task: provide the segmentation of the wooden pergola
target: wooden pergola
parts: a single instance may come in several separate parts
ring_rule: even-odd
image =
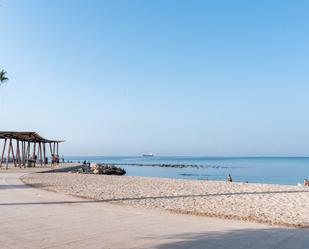
[[[64,142],[64,140],[51,140],[41,137],[38,133],[34,132],[28,132],[6,131],[0,131],[0,141],[4,140],[3,147],[1,158],[0,167],[1,168],[4,161],[5,152],[7,149],[6,164],[6,168],[8,168],[9,160],[11,155],[15,167],[20,166],[18,167],[26,166],[27,162],[31,159],[31,152],[32,154],[32,158],[38,158],[39,163],[42,165],[46,165],[46,144],[49,144],[50,154],[52,158],[55,154],[59,158],[59,143]]]

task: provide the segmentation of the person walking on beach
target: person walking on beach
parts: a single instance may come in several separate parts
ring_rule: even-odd
[[[232,182],[233,181],[231,175],[229,173],[227,180],[227,182]]]

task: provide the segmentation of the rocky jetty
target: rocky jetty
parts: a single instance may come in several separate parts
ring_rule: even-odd
[[[206,169],[210,168],[219,169],[236,168],[235,167],[231,167],[216,165],[207,165],[189,164],[176,164],[170,163],[172,164],[166,163],[159,164],[155,163],[114,163],[114,165],[118,165],[119,166],[123,165],[134,166],[141,166],[156,167],[175,168],[196,168]]]
[[[110,164],[104,164],[96,163],[98,164],[94,164],[90,165],[90,171],[95,174],[113,175],[122,175],[126,174],[126,171],[123,169],[114,165]]]
[[[126,174],[126,171],[123,169],[119,167],[117,167],[113,164],[108,164],[94,163],[89,164],[85,164],[73,170],[72,169],[66,172],[72,173],[87,174],[92,174],[111,175],[122,175]]]

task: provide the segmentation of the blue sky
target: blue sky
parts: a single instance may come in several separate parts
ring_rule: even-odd
[[[309,155],[309,117],[308,113],[309,101],[309,49],[309,1],[148,1],[59,1],[32,1],[0,0],[0,68],[7,70],[10,81],[0,89],[0,130],[34,130],[49,138],[60,138],[68,141],[61,147],[64,155],[139,155],[150,151],[158,155],[235,155]]]

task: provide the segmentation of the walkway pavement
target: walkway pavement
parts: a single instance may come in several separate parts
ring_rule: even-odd
[[[42,248],[105,248],[146,248],[169,249],[175,248],[202,249],[214,248],[219,249],[242,249],[247,248],[258,249],[304,249],[309,247],[309,230],[274,227],[259,224],[204,217],[172,214],[154,210],[147,210],[112,204],[95,202],[29,187],[23,184],[19,179],[22,173],[8,173],[0,172],[0,248],[25,248],[29,249]]]

